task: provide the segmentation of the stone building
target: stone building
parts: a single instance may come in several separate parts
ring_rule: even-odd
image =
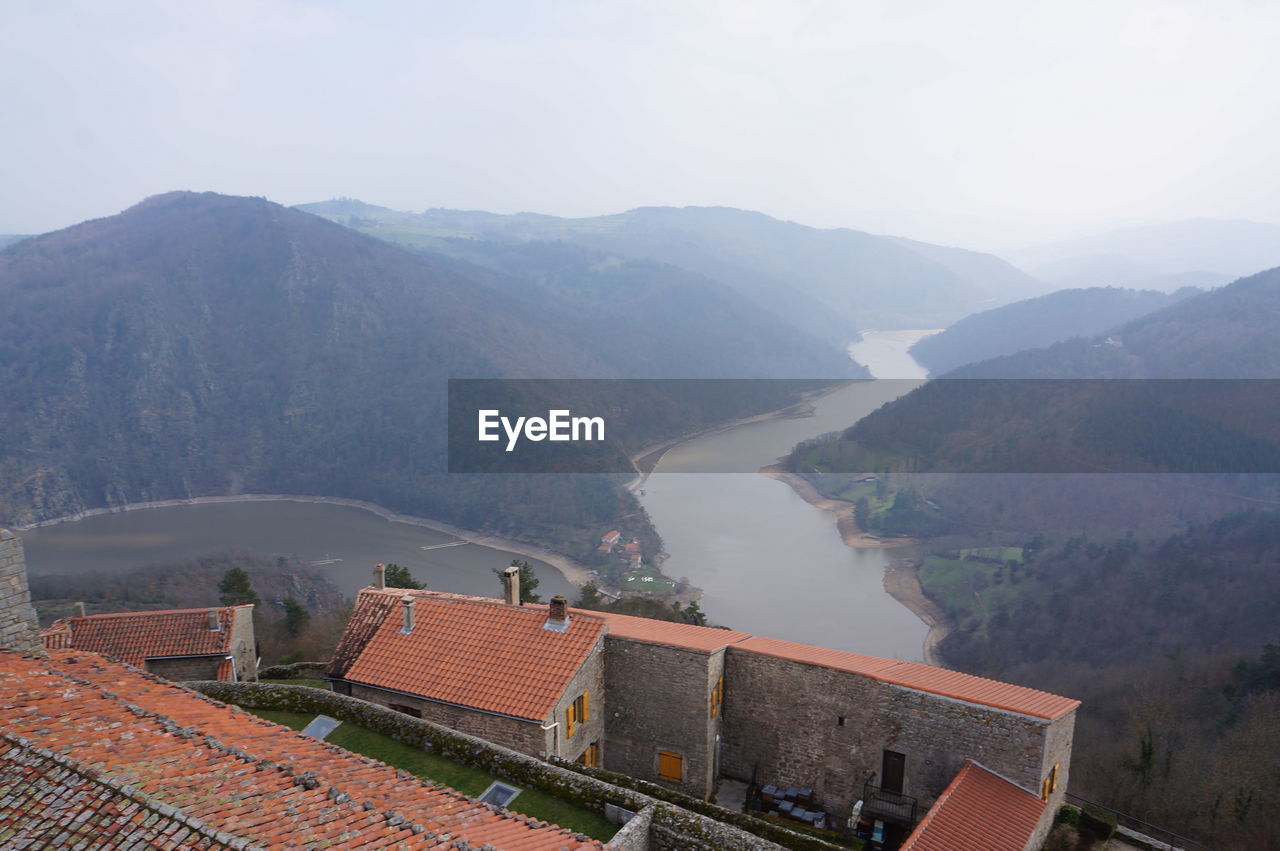
[[[84,615],[81,604],[81,615],[58,620],[40,634],[44,649],[76,649],[96,652],[175,681],[211,680],[244,681],[256,679],[257,661],[252,605],[197,609],[165,610]]]
[[[600,619],[568,610],[561,600],[548,607],[522,606],[493,599],[373,586],[359,591],[354,612],[327,672],[333,690],[370,701],[535,756],[553,756],[598,767],[604,730],[602,703],[605,690],[603,644],[605,625]],[[518,602],[518,568],[505,576],[508,590]]]
[[[33,651],[39,649],[40,641],[36,614],[31,604],[27,581],[24,556],[21,540],[8,530],[0,527],[0,646],[22,651]]]
[[[897,844],[926,822],[947,826],[973,789],[1001,791],[1010,802],[1021,802],[1022,822],[1009,822],[1004,845],[1029,848],[1047,829],[1067,786],[1077,700],[926,665],[837,651],[726,630],[591,611],[522,604],[509,590],[505,600],[376,588],[364,590],[329,674],[335,688],[528,753],[580,760],[709,800],[725,778],[779,790],[800,791],[809,808],[844,821],[855,811]],[[590,690],[591,756],[586,756],[586,739],[556,740],[553,731],[576,696]],[[527,690],[531,681],[545,685],[537,701],[518,711],[498,709],[494,697]],[[414,638],[397,606],[431,612],[427,634]],[[580,637],[576,644],[544,633],[551,618],[563,618]]]

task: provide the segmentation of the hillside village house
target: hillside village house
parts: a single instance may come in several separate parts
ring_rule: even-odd
[[[98,652],[48,645],[70,638],[109,642],[115,652],[136,657],[171,648],[154,642],[169,628],[187,650],[198,620],[210,633],[209,611],[148,613],[149,619],[134,620],[121,616],[74,618],[41,640],[28,590],[21,542],[10,532],[0,528],[0,789],[0,845],[6,848],[183,849],[312,848],[347,849],[503,848],[512,851],[561,851],[605,847],[598,841],[485,803],[219,702]],[[220,632],[232,636],[233,645],[219,644],[217,652],[235,653],[239,618],[248,618],[250,606],[216,609]],[[140,638],[119,643],[118,633],[137,627]]]
[[[806,809],[848,817],[856,806],[863,819],[880,821],[899,840],[916,830],[907,847],[929,848],[928,839],[965,823],[964,807],[999,802],[1021,815],[1004,847],[1038,847],[1066,790],[1077,700],[916,663],[830,650],[726,630],[569,608],[559,597],[550,606],[519,604],[517,569],[504,574],[504,599],[374,587],[360,591],[354,615],[328,673],[334,689],[467,732],[531,755],[577,760],[710,800],[721,777],[751,782],[774,793],[786,811],[786,792],[802,791]]]
[[[79,615],[58,620],[39,634],[45,650],[72,649],[96,652],[175,681],[215,680],[228,681],[256,680],[257,662],[252,605],[191,609],[98,614],[85,616],[82,604],[78,604]]]
[[[789,816],[855,813],[908,851],[1038,851],[1066,789],[1075,700],[920,665],[816,648],[724,630],[571,609],[559,598],[549,606],[520,605],[518,568],[504,574],[504,600],[376,587],[365,589],[329,673],[334,688],[395,709],[406,724],[464,729],[523,752],[592,764],[705,798],[726,778],[755,781],[763,803]],[[515,815],[262,720],[97,652],[53,646],[82,632],[73,618],[41,639],[29,599],[20,541],[0,529],[0,784],[17,792],[0,802],[0,834],[19,843],[89,842],[101,847],[412,847],[563,849],[601,846],[585,837]],[[618,799],[632,797],[645,812],[614,839],[627,851],[697,848],[778,849],[778,844],[724,824],[602,781],[569,773],[554,781]],[[171,611],[139,629],[144,636]],[[109,622],[119,616],[96,616],[83,622]],[[235,634],[233,609],[223,630]],[[369,703],[335,695],[355,708]],[[258,686],[208,683],[233,690]],[[190,632],[191,611],[179,613]]]

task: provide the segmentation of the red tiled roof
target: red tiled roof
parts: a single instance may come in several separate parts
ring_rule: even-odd
[[[112,835],[127,837],[119,845],[148,839],[147,830],[164,832],[165,840],[154,847],[223,847],[227,836],[270,848],[449,848],[459,841],[520,851],[603,847],[599,843],[577,840],[572,833],[476,802],[450,789],[420,781],[383,764],[311,738],[92,653],[63,650],[41,659],[0,651],[0,776],[20,778],[19,790],[0,799],[0,835],[44,837],[53,824],[74,816],[88,819],[83,829],[96,831],[94,847],[112,848]],[[185,839],[176,834],[184,825],[190,833]]]
[[[567,631],[545,630],[546,608],[508,605],[496,599],[420,591],[361,589],[356,611],[382,612],[381,621],[342,675],[349,680],[524,719],[544,721],[605,631],[604,622],[593,614],[574,613]],[[415,626],[412,634],[403,634],[400,598],[407,593],[415,599]],[[395,603],[389,608],[377,598]]]
[[[917,662],[906,662],[816,647],[768,638],[753,637],[734,645],[735,649],[855,673],[884,682],[996,708],[1052,720],[1067,714],[1079,706],[1079,701],[1033,689],[948,670]]]
[[[177,656],[222,655],[229,653],[233,619],[237,610],[244,610],[244,616],[250,616],[252,606],[220,607],[213,609],[218,613],[219,631],[209,629],[209,608],[115,613],[60,619],[40,634],[46,650],[71,648],[97,652],[139,667],[149,658]]]
[[[662,644],[710,653],[752,637],[748,633],[716,628],[646,618],[613,613],[571,609],[574,614],[582,613],[603,619],[608,624],[610,636],[652,644]]]
[[[381,625],[389,612],[398,605],[396,594],[380,593],[371,588],[358,592],[354,608],[326,671],[330,677],[344,678],[347,671],[360,655],[369,640]]]
[[[1025,851],[1047,804],[1040,798],[969,759],[901,847],[902,851]]]

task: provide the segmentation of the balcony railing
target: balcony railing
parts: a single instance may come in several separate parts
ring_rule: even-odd
[[[914,827],[918,814],[918,802],[916,798],[872,785],[869,780],[864,787],[862,817],[876,819]]]

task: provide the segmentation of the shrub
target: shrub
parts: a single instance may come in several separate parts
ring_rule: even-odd
[[[1064,804],[1059,809],[1055,817],[1054,823],[1071,825],[1075,826],[1080,824],[1080,812],[1074,807]]]
[[[1117,826],[1117,821],[1114,813],[1092,804],[1086,804],[1080,812],[1080,825],[1082,829],[1092,833],[1101,840],[1108,840],[1114,833]]]

